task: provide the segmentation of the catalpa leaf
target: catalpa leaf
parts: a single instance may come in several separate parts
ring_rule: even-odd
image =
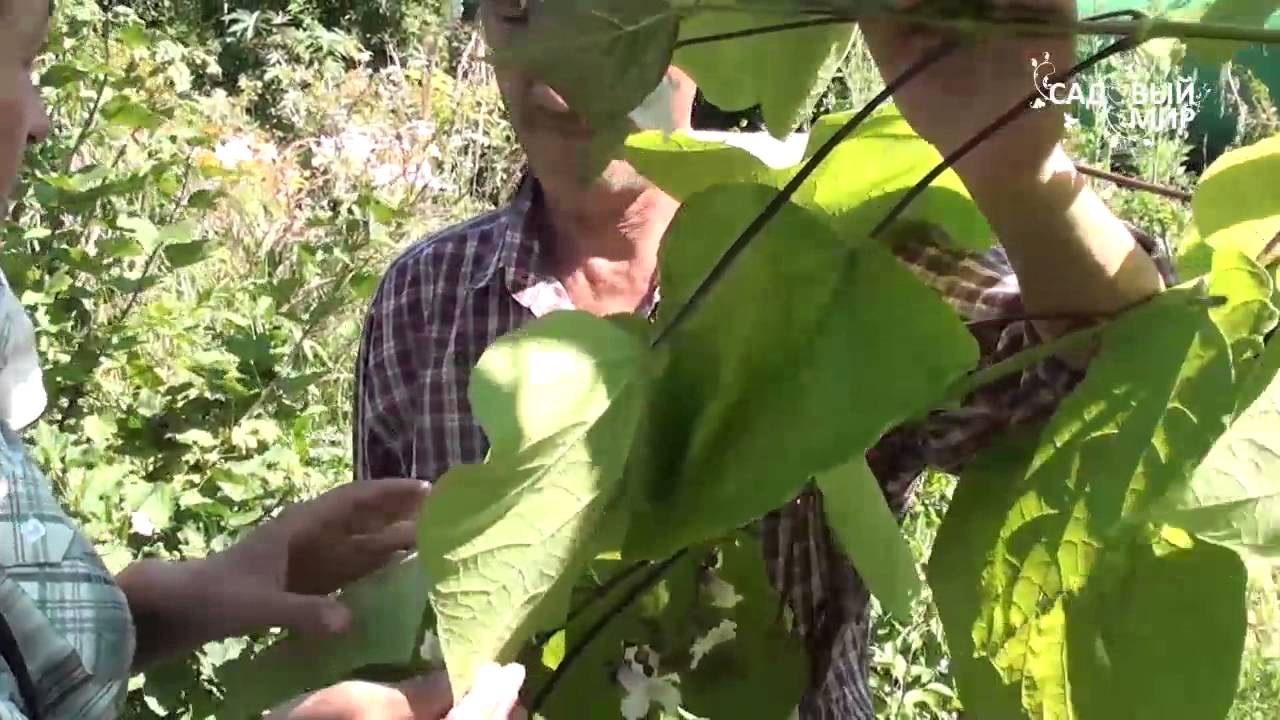
[[[1258,323],[1238,322],[1246,308],[1265,312],[1251,283],[1226,281],[1225,276],[1210,279],[1214,290],[1224,294],[1225,306],[1211,313],[1203,284],[1175,287],[1114,320],[1103,333],[1102,347],[1081,384],[1062,402],[1024,462],[983,462],[962,483],[937,539],[928,572],[950,641],[969,634],[972,650],[956,645],[957,676],[970,686],[966,706],[982,716],[1006,714],[1015,706],[1035,718],[1070,717],[1104,705],[1129,711],[1136,706],[1169,708],[1161,699],[1136,693],[1153,691],[1148,685],[1120,680],[1104,682],[1091,676],[1126,677],[1119,670],[1096,666],[1102,659],[1088,657],[1099,641],[1089,621],[1088,598],[1134,570],[1136,549],[1149,534],[1147,521],[1166,499],[1177,494],[1226,428],[1235,408],[1231,343],[1214,318],[1231,317],[1226,329],[1257,328]],[[1222,683],[1234,683],[1234,670],[1217,668],[1223,657],[1183,659],[1197,667],[1206,703],[1217,701]],[[1017,474],[998,479],[981,474],[994,468]],[[1230,577],[1234,566],[1223,565],[1214,572]],[[1001,483],[1013,486],[1005,493],[989,492]],[[1009,454],[1009,447],[999,446],[991,451]]]
[[[527,21],[505,24],[501,42],[496,42],[490,59],[496,64],[510,64],[556,90],[576,116],[598,131],[616,128],[658,85],[670,64],[678,32],[678,16],[668,0],[541,0],[527,3]]]
[[[1223,25],[1232,25],[1250,27],[1262,27],[1280,8],[1280,0],[1213,0],[1198,19],[1202,22]],[[1186,41],[1186,54],[1188,58],[1211,63],[1222,63],[1231,59],[1238,50],[1247,47],[1249,43],[1225,40],[1201,39],[1197,38]]]
[[[629,489],[636,494],[624,556],[657,559],[685,546],[729,532],[792,500],[812,475],[836,466],[873,445],[890,428],[928,407],[951,383],[975,367],[978,357],[977,343],[953,310],[881,245],[869,242],[850,250],[817,215],[788,204],[733,263],[683,325],[668,336],[669,361],[656,382],[627,471]],[[741,231],[776,193],[762,185],[715,186],[688,199],[676,214],[659,254],[663,297],[656,322],[663,328]]]
[[[991,552],[999,546],[1001,530],[1007,516],[1014,512],[1026,487],[1025,472],[1039,442],[1041,426],[1017,427],[992,441],[966,468],[960,478],[935,537],[926,569],[926,575],[943,629],[951,660],[950,670],[962,702],[968,711],[980,717],[1005,718],[1023,717],[1019,683],[1006,684],[975,637],[976,624],[990,609],[983,590],[982,580]]]
[[[1025,511],[1027,484],[1022,478],[1039,442],[1037,428],[1023,428],[993,442],[964,472],[934,543],[927,572],[953,661],[951,669],[967,711],[981,717],[1024,717],[1042,719],[1069,717],[1181,719],[1224,717],[1234,695],[1245,630],[1245,575],[1242,564],[1230,552],[1202,542],[1175,548],[1151,533],[1131,533],[1095,547],[1093,572],[1072,591],[1046,596],[1027,586],[1021,592],[1033,614],[1027,615],[1021,677],[1007,678],[997,659],[984,651],[982,620],[990,606],[982,582],[984,569],[993,563],[1018,561],[979,550],[999,544],[1002,518]],[[1019,544],[1035,542],[1037,527],[1030,526]]]
[[[431,582],[431,601],[438,619],[438,633],[454,692],[464,692],[483,663],[512,661],[533,633],[562,622],[572,586],[601,541],[601,522],[619,496],[619,483],[641,409],[650,358],[646,334],[629,323],[595,317],[580,311],[562,311],[532,321],[507,343],[492,346],[494,356],[480,359],[487,372],[474,377],[486,433],[492,425],[498,443],[483,464],[453,466],[437,483],[419,519],[419,547]],[[543,384],[540,370],[568,360],[575,374],[547,373],[571,404],[571,411],[538,417],[519,410],[525,397],[553,398],[556,389]],[[605,352],[598,361],[578,363],[578,352]],[[600,338],[613,338],[617,346],[602,347]]]
[[[888,505],[880,485],[863,457],[859,457],[816,476],[816,482],[823,495],[823,508],[829,524],[843,550],[871,591],[891,613],[905,619],[911,615],[912,603],[921,594],[921,584],[914,555],[900,531],[898,521]]]
[[[1264,352],[1264,337],[1280,322],[1280,311],[1273,301],[1276,295],[1276,288],[1272,278],[1257,262],[1234,247],[1226,246],[1216,251],[1211,258],[1211,273],[1208,289],[1209,295],[1228,298],[1229,302],[1211,309],[1210,318],[1219,328],[1231,347],[1233,371],[1241,383],[1254,367],[1258,357]],[[1242,388],[1236,394],[1249,392]]]
[[[265,711],[309,692],[344,680],[363,667],[384,666],[414,667],[423,629],[433,624],[427,595],[428,585],[422,561],[416,554],[410,554],[341,590],[337,596],[351,611],[352,625],[350,631],[334,636],[286,635],[256,655],[242,655],[219,666],[216,673],[224,698],[216,713],[216,717],[234,719],[258,717]]]
[[[684,45],[674,52],[673,62],[693,78],[708,101],[723,110],[734,111],[760,106],[768,132],[779,139],[788,135],[807,118],[815,102],[849,51],[855,29],[852,23],[813,26],[715,41]],[[759,0],[729,0],[710,9],[700,10],[696,3],[679,25],[679,42],[766,27],[807,19],[815,3],[790,0],[767,2]]]
[[[1232,409],[1230,356],[1226,340],[1196,300],[1199,296],[1194,288],[1171,289],[1116,321],[1104,332],[1103,347],[1082,383],[1058,408],[1026,473],[1027,489],[1002,529],[999,555],[1007,559],[988,568],[983,584],[991,605],[978,629],[983,644],[1007,679],[1020,679],[1026,659],[1028,636],[1039,607],[1084,586],[1103,542],[1147,510],[1185,479],[1224,430]]]
[[[846,242],[860,242],[922,177],[943,160],[934,146],[920,137],[891,105],[870,116],[829,154],[792,196],[792,202],[822,215]],[[742,181],[758,183],[782,189],[854,113],[824,115],[807,135],[795,135],[783,146],[762,133],[646,132],[629,136],[624,156],[639,172],[675,198],[684,200],[715,185]],[[948,240],[964,249],[981,250],[992,246],[995,234],[954,171],[948,170],[912,201],[898,221],[930,223],[943,229]]]
[[[717,544],[713,562],[707,562],[680,578],[691,587],[697,610],[687,613],[675,602],[668,604],[669,626],[695,629],[700,638],[730,621],[734,631],[733,638],[715,646],[696,659],[679,655],[684,708],[695,716],[715,720],[751,717],[759,720],[787,720],[803,693],[810,670],[805,648],[797,636],[785,626],[779,611],[780,598],[766,576],[761,541],[740,533]],[[716,594],[718,583],[724,583],[738,599],[734,602],[722,604]]]
[[[1206,543],[1195,543],[1188,547],[1146,542],[1106,551],[1119,557],[1099,558],[1104,569],[1080,593],[1061,600],[1066,627],[1053,632],[1065,634],[1066,662],[1048,651],[1036,653],[1051,674],[1045,679],[1055,687],[1069,690],[1072,710],[1065,714],[1059,704],[1043,703],[1044,717],[1087,717],[1108,720],[1194,720],[1227,717],[1235,696],[1247,628],[1246,573],[1243,563],[1231,551]]]
[[[1280,563],[1280,376],[1280,342],[1272,340],[1250,375],[1246,376],[1245,387],[1254,382],[1265,383],[1263,392],[1249,399],[1241,413],[1196,469],[1188,486],[1154,514],[1154,520],[1184,529],[1202,539],[1230,548],[1246,558]]]
[[[1264,247],[1280,233],[1280,197],[1273,189],[1280,181],[1280,134],[1227,152],[1211,164],[1201,176],[1192,199],[1193,223],[1191,242],[1184,242],[1183,256],[1204,252],[1198,245],[1203,243],[1211,248],[1232,247],[1253,258],[1259,257]],[[1192,270],[1205,270],[1205,264],[1202,260]]]
[[[619,395],[636,391],[632,383],[646,346],[645,341],[649,326],[645,319],[632,315],[612,315],[604,321],[582,310],[552,312],[502,336],[487,347],[473,370],[468,390],[472,411],[488,439],[490,456],[510,456],[572,424],[595,422]]]
[[[1158,514],[1158,520],[1183,529],[1203,539],[1232,549],[1247,557],[1280,563],[1280,415],[1280,382],[1273,382],[1266,392],[1237,420],[1195,473],[1190,486],[1172,509]]]

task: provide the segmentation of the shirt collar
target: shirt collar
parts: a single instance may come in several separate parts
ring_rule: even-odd
[[[542,197],[541,185],[532,174],[526,173],[516,192],[503,211],[503,218],[499,225],[499,244],[494,267],[484,274],[484,282],[489,281],[497,274],[512,297],[538,317],[556,310],[575,309],[560,281],[544,267],[546,255],[536,216]],[[656,280],[648,296],[637,312],[643,315],[652,315],[660,298],[660,292]]]

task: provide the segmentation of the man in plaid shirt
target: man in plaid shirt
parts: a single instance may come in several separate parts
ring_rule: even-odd
[[[414,243],[390,265],[371,304],[359,350],[354,417],[355,479],[407,476],[435,480],[454,464],[482,462],[487,440],[467,406],[468,375],[490,342],[534,318],[559,309],[650,314],[656,303],[657,246],[678,204],[621,162],[615,162],[586,189],[574,182],[575,161],[590,133],[555,92],[515,67],[498,67],[497,80],[532,172],[509,205]],[[1051,107],[1029,113],[964,158],[955,168],[999,236],[1000,248],[980,257],[952,252],[926,237],[898,248],[899,257],[952,303],[969,322],[987,366],[1063,330],[1063,325],[1028,317],[1102,316],[1152,296],[1173,279],[1158,243],[1114,216],[1089,188],[1061,148],[1062,111]],[[763,518],[765,562],[770,580],[794,614],[796,630],[809,649],[814,681],[799,703],[802,720],[874,718],[867,677],[868,591],[827,532],[819,491],[809,486],[798,498]],[[920,425],[896,428],[867,455],[892,508],[901,516],[926,464],[957,472],[985,440],[1016,423],[1043,417],[1080,378],[1088,358],[1053,358],[975,393],[961,408],[938,413]],[[895,103],[916,130],[946,155],[1030,91],[1028,59],[1049,50],[1061,64],[1074,56],[1071,38],[997,40],[954,54],[894,96]],[[863,21],[861,28],[885,79],[897,77],[933,39],[887,21]],[[480,0],[480,16],[490,46],[516,42],[538,7],[520,0]],[[696,90],[687,76],[673,67],[667,73],[676,88],[669,108],[675,127],[688,129]],[[1042,0],[1047,10],[1074,16],[1074,0]]]

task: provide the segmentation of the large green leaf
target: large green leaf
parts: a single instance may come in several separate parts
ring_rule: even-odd
[[[1280,562],[1280,376],[1280,342],[1273,339],[1248,382],[1261,381],[1267,383],[1259,396],[1251,398],[1231,427],[1219,440],[1195,472],[1188,487],[1168,502],[1167,507],[1156,514],[1156,520],[1179,527],[1203,539],[1228,547],[1247,557]]]
[[[897,519],[887,504],[880,485],[863,457],[858,457],[834,469],[817,474],[816,482],[823,495],[824,513],[845,554],[850,560],[871,591],[892,614],[904,619],[910,617],[913,603],[922,590],[915,557],[900,531]]]
[[[1273,278],[1237,250],[1229,247],[1218,250],[1213,256],[1215,276],[1210,292],[1228,292],[1238,301],[1215,310],[1214,319],[1232,342],[1235,367],[1235,419],[1195,471],[1188,486],[1166,500],[1153,515],[1155,520],[1179,527],[1201,538],[1231,548],[1247,558],[1280,560],[1280,382],[1280,343],[1273,340],[1264,347],[1261,338],[1276,328],[1280,290]]]
[[[950,667],[961,701],[969,711],[980,717],[1003,718],[1022,717],[1019,684],[1005,684],[986,654],[975,642],[974,626],[990,607],[981,582],[988,562],[999,560],[991,555],[999,545],[1002,526],[1007,516],[1014,511],[1025,488],[1023,477],[1039,440],[1038,428],[1018,428],[994,440],[963,472],[936,534],[926,568],[927,578],[943,628],[952,663]]]
[[[1018,562],[1001,548],[988,553],[979,549],[998,546],[1003,518],[1026,512],[1026,481],[1017,481],[1033,457],[1039,433],[1025,428],[995,441],[964,473],[933,546],[927,572],[953,661],[951,670],[966,709],[975,716],[997,718],[1149,718],[1153,720],[1223,718],[1234,696],[1245,631],[1245,575],[1242,563],[1228,551],[1204,543],[1173,545],[1150,533],[1128,534],[1095,548],[1094,570],[1071,591],[1041,595],[1031,585],[1020,589],[1027,613],[1020,677],[1010,678],[999,657],[987,651],[982,623],[991,606],[982,580],[993,564]],[[1030,526],[1018,545],[1035,543],[1035,529]]]
[[[1202,22],[1215,24],[1260,27],[1280,8],[1280,0],[1213,0],[1199,18]],[[1187,42],[1187,56],[1202,62],[1222,63],[1230,59],[1238,50],[1247,47],[1248,43],[1219,40],[1195,39]]]
[[[383,665],[409,667],[416,665],[423,628],[431,626],[431,615],[427,600],[427,580],[422,560],[413,553],[343,589],[337,596],[352,611],[352,629],[340,636],[316,637],[288,635],[256,655],[239,657],[220,666],[217,675],[225,699],[217,709],[216,717],[228,720],[244,720],[260,716],[263,711],[316,689],[344,680],[363,667]]]
[[[1225,153],[1207,168],[1200,178],[1192,200],[1195,239],[1214,248],[1231,246],[1252,257],[1258,257],[1266,244],[1280,233],[1280,196],[1273,190],[1280,182],[1280,134]],[[1196,249],[1194,245],[1183,253]]]
[[[1247,375],[1256,367],[1257,359],[1263,352],[1263,338],[1280,322],[1280,311],[1272,300],[1276,297],[1276,288],[1272,278],[1254,259],[1232,246],[1224,246],[1212,255],[1208,290],[1211,295],[1228,298],[1229,302],[1211,310],[1210,317],[1219,328],[1231,346],[1233,369],[1237,376]],[[1244,382],[1244,377],[1238,377],[1239,382]],[[1237,394],[1248,391],[1242,388]],[[1237,408],[1242,403],[1237,399]]]
[[[633,385],[641,355],[646,352],[647,320],[631,315],[613,315],[604,321],[584,311],[556,311],[498,338],[484,352],[473,370],[468,391],[472,411],[485,432],[492,456],[510,456],[572,424],[595,422],[621,394],[635,391]]]
[[[816,215],[788,204],[740,256],[666,344],[672,355],[654,389],[627,472],[629,489],[636,493],[625,553],[640,558],[660,558],[679,548],[728,532],[790,501],[808,478],[867,450],[888,429],[928,407],[948,385],[976,366],[977,343],[953,310],[878,243],[850,249]],[[666,235],[660,257],[663,297],[657,322],[663,327],[733,240],[775,193],[757,184],[712,187],[685,201]]]
[[[1183,548],[1160,541],[1110,549],[1098,562],[1104,569],[1077,595],[1069,596],[1058,605],[1065,628],[1041,623],[1056,635],[1065,631],[1066,666],[1045,647],[1038,653],[1045,684],[1070,696],[1073,714],[1065,715],[1055,696],[1039,688],[1044,717],[1083,717],[1120,720],[1195,720],[1226,717],[1234,699],[1247,626],[1245,567],[1230,551],[1200,542]]]
[[[484,464],[453,466],[437,483],[419,519],[419,546],[431,583],[431,601],[438,619],[438,633],[453,687],[460,694],[470,687],[476,668],[488,661],[510,662],[533,633],[562,622],[572,586],[598,547],[602,520],[619,495],[619,482],[635,431],[649,369],[649,347],[643,330],[628,322],[598,318],[582,311],[565,311],[534,320],[508,342],[496,344],[479,363],[489,371],[475,376],[476,395],[486,409],[478,414],[487,433],[492,426],[497,443]],[[573,412],[539,415],[520,412],[526,397],[553,399],[557,388],[572,402]],[[543,385],[539,371],[517,376],[510,372],[552,367],[568,358],[586,359],[590,352],[604,352],[599,360],[572,365],[574,374],[548,373],[556,386]],[[618,345],[610,347],[598,341],[612,337]]]
[[[1104,347],[1079,388],[1060,405],[1026,474],[1027,489],[1002,529],[999,554],[1006,560],[989,567],[982,582],[992,604],[977,630],[979,638],[1008,680],[1021,678],[1037,608],[1083,586],[1092,571],[1095,556],[1107,540],[1183,481],[1223,431],[1232,409],[1230,356],[1226,341],[1203,308],[1196,306],[1194,289],[1173,289],[1117,321],[1104,335]]]
[[[824,90],[851,46],[855,26],[850,23],[816,26],[684,46],[676,51],[672,62],[691,76],[711,103],[724,110],[742,110],[759,105],[768,131],[775,137],[785,137],[806,119],[820,93]],[[762,2],[758,0],[727,0],[715,9],[692,13],[680,23],[680,41],[771,26],[804,18],[801,10],[814,8],[815,3],[796,0]]]
[[[678,17],[668,0],[543,0],[529,4],[528,22],[508,25],[509,39],[490,54],[494,64],[513,64],[556,90],[577,115],[598,130],[615,127],[657,87],[670,63],[678,32]]]
[[[1149,540],[1148,517],[1181,488],[1226,429],[1235,407],[1230,334],[1258,324],[1237,322],[1244,307],[1264,312],[1250,283],[1214,277],[1213,290],[1224,294],[1226,305],[1212,312],[1203,301],[1204,286],[1178,286],[1118,318],[1103,333],[1103,346],[1079,387],[1063,401],[1033,448],[1025,439],[995,446],[996,459],[977,463],[965,476],[936,542],[928,573],[957,661],[957,676],[969,689],[962,702],[980,716],[1005,716],[1016,706],[1031,717],[1145,717],[1157,707],[1169,717],[1216,717],[1199,713],[1233,691],[1236,670],[1228,653],[1189,659],[1193,642],[1178,661],[1196,667],[1173,670],[1202,695],[1202,703],[1178,710],[1154,694],[1153,686],[1128,675],[1134,663],[1167,666],[1169,654],[1154,656],[1155,645],[1119,639],[1130,656],[1123,665],[1095,653],[1116,631],[1109,615],[1127,606],[1167,623],[1158,601],[1124,579],[1147,571],[1141,545]],[[1204,561],[1222,589],[1206,612],[1222,611],[1223,624],[1242,598],[1234,580],[1239,565],[1220,560]],[[1230,634],[1224,641],[1233,646],[1239,638]],[[1221,623],[1215,632],[1235,631]],[[1008,492],[990,492],[1004,483]],[[1214,319],[1232,319],[1220,327]]]
[[[669,66],[677,37],[679,17],[669,0],[542,0],[528,3],[528,21],[505,26],[508,39],[489,54],[493,63],[518,68],[518,72],[547,84],[559,94],[574,113],[591,127],[595,134],[575,162],[581,180],[587,180],[598,175],[619,150],[632,125],[628,116],[657,89]]]
[[[934,146],[921,138],[891,105],[873,114],[831,152],[791,197],[794,203],[822,214],[847,242],[861,241],[920,179],[943,159]],[[772,138],[759,133],[637,133],[628,138],[625,157],[638,171],[680,201],[717,184],[742,181],[755,182],[782,189],[854,113],[824,115],[809,133],[802,153],[775,151]],[[946,230],[947,237],[961,248],[979,250],[992,246],[995,234],[956,174],[949,170],[931,183],[907,208],[900,220],[932,223]]]

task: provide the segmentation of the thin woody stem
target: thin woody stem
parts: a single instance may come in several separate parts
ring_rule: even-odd
[[[689,548],[684,548],[656,565],[617,602],[605,612],[585,633],[581,642],[567,650],[562,660],[528,706],[528,714],[532,717],[540,710],[552,692],[576,661],[613,620],[624,612],[640,598],[646,591],[655,585],[672,566],[688,553]]]
[[[994,30],[1053,35],[1104,35],[1130,37],[1140,42],[1158,38],[1225,40],[1249,43],[1280,44],[1280,30],[1221,24],[1151,18],[1138,11],[1115,11],[1076,21],[1028,21],[975,16],[956,17],[917,12],[875,11],[856,16],[834,13],[825,16],[790,22],[766,25],[732,32],[688,38],[677,43],[677,47],[776,33],[807,27],[836,24],[855,24],[867,18],[886,19],[970,33],[987,32]]]
[[[679,41],[675,45],[676,49],[689,46],[731,40],[741,38],[805,28],[839,24],[850,24],[856,21],[843,17],[831,16],[778,24],[729,32],[694,37]]]
[[[1154,183],[1096,168],[1080,163],[1075,163],[1076,169],[1083,174],[1107,180],[1122,187],[1149,192],[1180,201],[1187,202],[1192,201],[1192,193],[1178,189]]]
[[[564,629],[596,602],[609,595],[614,589],[634,576],[641,570],[650,565],[649,561],[642,561],[633,564],[620,571],[592,590],[589,596],[577,606],[570,609],[563,625],[553,630],[544,632],[541,637],[535,639],[534,646],[538,648],[544,647],[556,633]]]

